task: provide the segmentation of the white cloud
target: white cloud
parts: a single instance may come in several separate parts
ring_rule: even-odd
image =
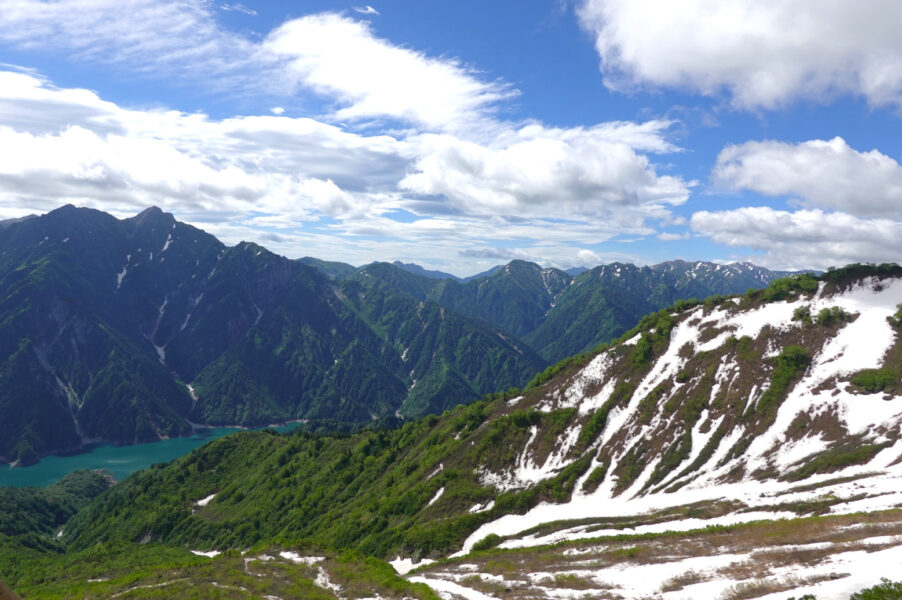
[[[220,5],[220,9],[224,11],[231,12],[239,12],[251,16],[258,16],[257,11],[247,7],[239,3],[225,3]]]
[[[380,13],[373,7],[369,5],[366,5],[361,7],[354,7],[353,10],[358,13],[366,15],[380,15]]]
[[[392,185],[405,173],[408,160],[399,155],[403,144],[388,136],[360,136],[311,119],[278,117],[239,117],[217,121],[203,115],[161,110],[129,110],[104,101],[88,90],[59,89],[27,73],[0,72],[0,197],[0,212],[7,214],[24,204],[40,212],[69,201],[126,214],[138,207],[157,204],[186,216],[209,212],[223,219],[252,212],[278,214],[288,223],[344,214],[362,214],[375,200],[369,186]]]
[[[767,207],[746,207],[728,211],[711,212],[707,211],[696,212],[691,219],[692,229],[720,244],[763,251],[763,255],[754,257],[754,262],[774,268],[798,269],[803,268],[825,269],[831,266],[840,266],[853,262],[897,262],[902,254],[902,223],[887,219],[861,219],[845,213],[816,210],[782,211]]]
[[[687,89],[712,96],[727,91],[737,106],[772,108],[802,98],[819,101],[837,94],[861,95],[874,105],[902,105],[902,36],[898,36],[898,25],[902,20],[902,3],[895,0],[870,0],[862,3],[845,0],[759,0],[755,2],[744,0],[583,0],[578,10],[581,25],[595,36],[606,85],[622,91],[648,85]]]
[[[328,12],[304,17],[287,22],[269,34],[263,44],[264,49],[285,62],[284,77],[294,78],[298,83],[335,98],[341,106],[334,112],[334,118],[341,120],[384,118],[400,119],[431,129],[464,128],[490,113],[497,102],[510,97],[515,92],[502,83],[488,83],[481,80],[474,71],[451,59],[434,59],[414,50],[397,46],[375,36],[367,23]]]
[[[713,174],[716,184],[739,190],[749,190],[770,196],[797,196],[800,204],[806,207],[835,209],[860,216],[878,216],[902,218],[902,168],[897,161],[875,150],[859,152],[849,146],[842,138],[837,137],[829,141],[815,140],[794,144],[775,141],[750,142],[726,147],[719,155]]]
[[[663,241],[677,241],[687,239],[691,236],[688,232],[680,233],[662,232],[656,237]]]
[[[376,37],[368,23],[338,13],[320,13],[286,21],[259,42],[218,25],[214,3],[188,0],[68,0],[64,2],[45,2],[38,0],[6,0],[0,12],[0,43],[34,52],[67,53],[80,62],[112,63],[137,74],[194,83],[201,78],[211,88],[246,94],[260,92],[273,96],[293,96],[300,92],[316,92],[334,102],[334,121],[363,121],[373,119],[394,119],[435,130],[474,128],[495,110],[496,104],[517,94],[513,88],[499,81],[487,81],[482,74],[452,58],[436,58]],[[222,4],[222,10],[241,10],[240,4]]]
[[[278,116],[284,114],[285,110],[284,108],[279,106],[275,106],[270,109],[271,113]]]
[[[658,176],[646,156],[635,151],[638,145],[665,151],[671,148],[665,138],[668,122],[654,121],[639,126],[614,123],[593,128],[561,130],[532,125],[511,131],[488,146],[446,135],[423,135],[412,141],[418,145],[416,168],[399,183],[402,189],[422,195],[442,195],[457,210],[466,214],[489,214],[527,217],[604,220],[625,227],[640,229],[645,219],[652,216],[663,217],[670,213],[667,207],[684,203],[688,196],[688,185],[677,177]]]
[[[77,61],[91,61],[130,67],[138,72],[156,71],[168,77],[204,77],[209,84],[228,85],[223,75],[233,75],[253,64],[258,68],[255,44],[244,37],[218,27],[215,17],[216,4],[186,0],[72,0],[49,2],[38,0],[5,0],[0,11],[0,42],[31,51],[58,54],[61,50]]]

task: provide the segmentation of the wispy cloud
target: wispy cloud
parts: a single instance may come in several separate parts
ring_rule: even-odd
[[[360,7],[354,7],[353,10],[358,13],[366,15],[380,15],[379,11],[378,11],[373,7],[369,5],[367,5]]]
[[[226,3],[220,5],[220,10],[227,11],[227,12],[231,11],[238,12],[251,16],[259,16],[256,10],[247,7],[239,3]]]

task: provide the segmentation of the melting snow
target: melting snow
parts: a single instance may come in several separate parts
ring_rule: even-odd
[[[326,557],[316,556],[302,556],[295,552],[291,551],[282,551],[278,554],[283,558],[297,564],[304,564],[310,566],[318,563],[324,560]]]
[[[496,598],[463,586],[457,583],[442,579],[428,578],[420,576],[410,578],[410,581],[417,583],[424,583],[434,590],[444,599],[449,599],[457,597],[461,597],[467,600],[497,600]]]
[[[401,575],[405,575],[414,569],[436,562],[435,560],[423,559],[416,561],[410,558],[401,558],[400,556],[388,563],[395,569],[395,571]]]
[[[214,499],[217,494],[214,493],[194,503],[198,506],[204,507],[205,506]],[[190,392],[194,398],[193,392],[193,388],[190,386],[188,386]]]
[[[430,500],[427,505],[427,507],[433,505],[443,494],[446,488],[442,487],[441,487]]]

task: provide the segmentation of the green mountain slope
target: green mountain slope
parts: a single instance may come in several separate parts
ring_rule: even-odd
[[[434,304],[419,305],[431,280],[379,262],[340,282],[330,280],[317,269],[276,255],[255,244],[242,243],[233,248],[155,208],[120,221],[104,213],[68,206],[42,216],[6,224],[0,248],[0,461],[31,461],[48,452],[75,450],[91,439],[132,444],[190,432],[193,423],[256,425],[295,419],[359,422],[399,414],[420,415],[472,400],[501,386],[521,385],[547,364],[524,344],[484,322],[463,317]]]

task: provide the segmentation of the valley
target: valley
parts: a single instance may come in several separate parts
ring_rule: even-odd
[[[234,428],[199,429],[192,435],[133,445],[94,444],[77,453],[68,455],[53,455],[45,457],[38,463],[28,466],[18,466],[14,468],[0,467],[0,487],[42,487],[51,485],[74,471],[87,470],[101,470],[113,477],[117,481],[121,481],[136,471],[148,468],[153,464],[169,462],[186,454],[198,447],[220,437],[242,430]],[[275,431],[285,432],[295,428],[299,424],[291,424],[274,428]]]

